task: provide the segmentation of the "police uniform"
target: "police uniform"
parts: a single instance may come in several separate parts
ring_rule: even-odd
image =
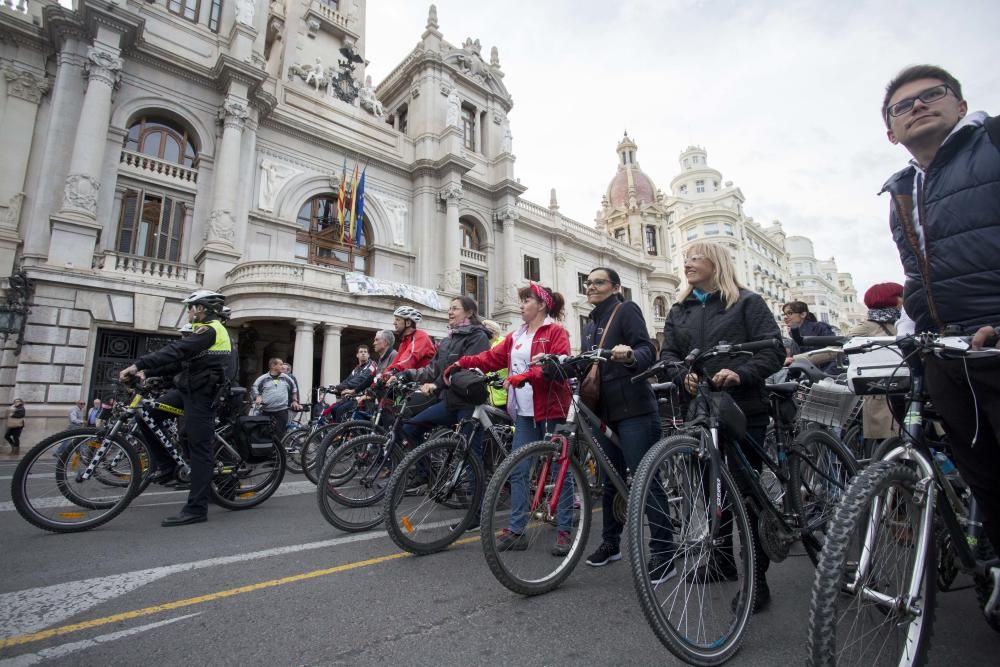
[[[139,359],[135,365],[138,370],[157,369],[179,364],[181,370],[175,379],[176,393],[163,398],[171,405],[180,399],[181,405],[175,407],[184,409],[183,431],[187,439],[191,472],[191,487],[187,503],[180,514],[206,516],[209,493],[214,464],[214,428],[215,414],[213,402],[220,387],[231,371],[232,344],[228,331],[213,313],[209,321],[192,323],[193,333]]]

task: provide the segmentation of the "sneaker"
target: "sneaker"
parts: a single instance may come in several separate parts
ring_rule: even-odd
[[[571,534],[567,531],[558,531],[555,543],[550,552],[554,557],[563,557],[568,556],[572,542]]]
[[[528,539],[523,533],[519,534],[505,528],[500,532],[495,541],[497,551],[503,552],[508,551],[525,551],[528,547]]]
[[[650,582],[655,585],[662,583],[674,577],[678,574],[672,559],[667,559],[654,555],[648,561],[647,566]]]
[[[604,541],[586,560],[587,564],[594,567],[600,567],[621,559],[620,549],[618,545]]]

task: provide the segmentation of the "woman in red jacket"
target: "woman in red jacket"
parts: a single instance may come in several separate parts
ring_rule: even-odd
[[[488,372],[507,368],[510,374],[504,383],[508,393],[507,408],[515,423],[512,446],[514,450],[541,439],[557,425],[565,420],[571,397],[569,385],[564,381],[549,381],[543,377],[541,367],[528,365],[539,354],[570,355],[570,344],[567,332],[557,321],[562,315],[565,301],[562,295],[531,281],[530,285],[519,290],[522,325],[494,347],[479,354],[460,358],[456,365]],[[503,530],[496,540],[500,551],[526,549],[529,543],[526,534],[528,497],[526,479],[529,462],[525,461],[511,476],[511,511],[509,527]],[[557,536],[552,552],[554,556],[566,556],[571,542],[573,492],[571,484],[566,484],[561,495],[557,517]]]

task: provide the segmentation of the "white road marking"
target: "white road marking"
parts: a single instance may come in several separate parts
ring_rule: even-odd
[[[153,629],[198,616],[202,613],[199,612],[152,623],[112,633],[97,636],[93,638],[59,645],[44,649],[34,653],[23,654],[10,658],[0,660],[0,667],[24,667],[40,663],[45,660],[58,658],[105,643],[129,637]]]
[[[355,534],[323,541],[292,545],[154,568],[104,576],[0,594],[0,639],[34,632],[50,627],[98,605],[126,594],[143,586],[173,574],[301,552],[378,539],[387,537],[384,531]]]

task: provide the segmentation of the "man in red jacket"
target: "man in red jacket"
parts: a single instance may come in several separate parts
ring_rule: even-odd
[[[408,306],[401,306],[394,311],[394,328],[396,336],[402,340],[394,362],[385,369],[383,377],[396,374],[405,370],[422,368],[428,365],[435,355],[435,347],[429,336],[416,326],[422,318],[420,311]]]

